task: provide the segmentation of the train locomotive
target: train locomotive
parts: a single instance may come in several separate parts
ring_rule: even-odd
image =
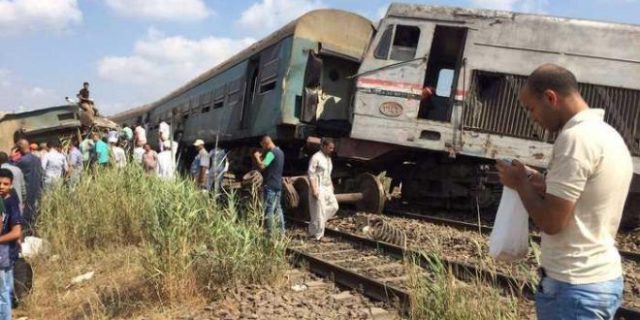
[[[311,11],[157,101],[112,117],[119,124],[147,123],[150,141],[155,141],[160,121],[170,123],[176,139],[181,142],[181,159],[188,162],[194,152],[189,146],[194,139],[203,139],[211,146],[217,141],[230,151],[231,171],[240,176],[252,169],[248,154],[260,135],[270,134],[286,153],[286,174],[293,176],[304,175],[309,154],[320,137],[336,137],[334,178],[344,201],[358,203],[366,210],[381,211],[388,188],[401,187],[402,200],[450,208],[493,207],[499,198],[501,188],[493,171],[494,159],[518,159],[533,167],[544,168],[549,160],[554,136],[533,122],[518,102],[518,94],[530,72],[543,63],[559,64],[573,71],[580,82],[581,93],[591,107],[606,109],[606,119],[624,138],[633,157],[635,174],[623,219],[624,226],[638,226],[639,178],[640,171],[640,26],[501,11],[393,3],[377,25],[354,13],[329,9]],[[383,173],[392,180],[385,188],[372,174]],[[301,185],[296,187],[302,198],[305,187]]]

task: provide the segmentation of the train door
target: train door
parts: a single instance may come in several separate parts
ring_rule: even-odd
[[[350,76],[356,73],[359,66],[359,61],[336,56],[325,52],[321,49],[319,54],[310,51],[306,67],[302,97],[301,122],[316,124],[317,135],[344,135],[349,134],[351,115],[350,105],[353,92],[353,82]]]
[[[323,62],[323,60],[314,52],[309,52],[309,54],[305,71],[304,84],[302,99],[301,115],[300,120],[306,123],[315,123],[320,91],[320,84]]]
[[[432,88],[432,96],[425,97],[421,100],[418,118],[446,122],[450,122],[457,81],[461,68],[464,48],[464,44],[466,40],[467,28],[436,25],[427,64],[427,68],[424,79],[424,87],[428,87]]]
[[[242,107],[241,119],[240,124],[240,129],[247,129],[249,126],[250,115],[252,111],[252,107],[254,103],[258,78],[260,62],[259,56],[251,58],[248,62],[245,79],[246,81],[244,99]]]

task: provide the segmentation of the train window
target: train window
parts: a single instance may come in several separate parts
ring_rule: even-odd
[[[331,81],[334,82],[338,81],[340,77],[339,71],[335,69],[331,69],[328,76]]]
[[[59,114],[58,117],[59,121],[70,120],[76,119],[75,118],[75,114],[73,113],[65,113],[63,114]]]
[[[213,107],[216,108],[220,108],[224,106],[225,92],[226,85],[224,85],[220,87],[215,89],[212,94],[213,96]]]
[[[208,106],[201,109],[203,110],[200,112],[205,113],[206,113],[210,111],[211,108]]]
[[[393,30],[394,25],[389,25],[386,29],[382,35],[374,53],[374,57],[378,59],[381,59],[386,60],[389,52]]]
[[[261,84],[260,89],[260,91],[259,91],[261,94],[264,93],[274,90],[276,86],[276,83],[275,78],[273,81],[266,83]]]
[[[391,50],[390,59],[400,61],[404,61],[412,59],[415,57],[418,44],[420,36],[420,30],[418,26],[413,26],[397,25],[396,28],[393,43]]]
[[[451,93],[452,83],[453,85],[454,69],[441,69],[438,76],[436,90],[436,95],[442,97],[450,97]]]

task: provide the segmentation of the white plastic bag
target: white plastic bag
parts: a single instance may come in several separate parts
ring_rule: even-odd
[[[528,251],[529,230],[528,225],[528,214],[517,192],[507,187],[504,187],[493,228],[489,241],[489,252],[492,257],[497,260],[508,261],[514,261],[523,258],[527,255]]]
[[[36,256],[41,254],[48,255],[50,251],[50,244],[45,240],[37,237],[27,236],[21,245],[22,256],[26,258],[32,258]]]

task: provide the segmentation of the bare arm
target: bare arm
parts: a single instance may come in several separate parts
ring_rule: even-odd
[[[6,234],[0,236],[0,243],[5,243],[19,240],[21,236],[22,232],[22,230],[21,225],[17,224],[12,227],[11,228],[10,232]]]
[[[260,158],[261,158],[261,153],[258,151],[257,151],[251,156],[253,157],[253,161],[256,166],[261,171],[265,169],[266,167],[266,166]]]

